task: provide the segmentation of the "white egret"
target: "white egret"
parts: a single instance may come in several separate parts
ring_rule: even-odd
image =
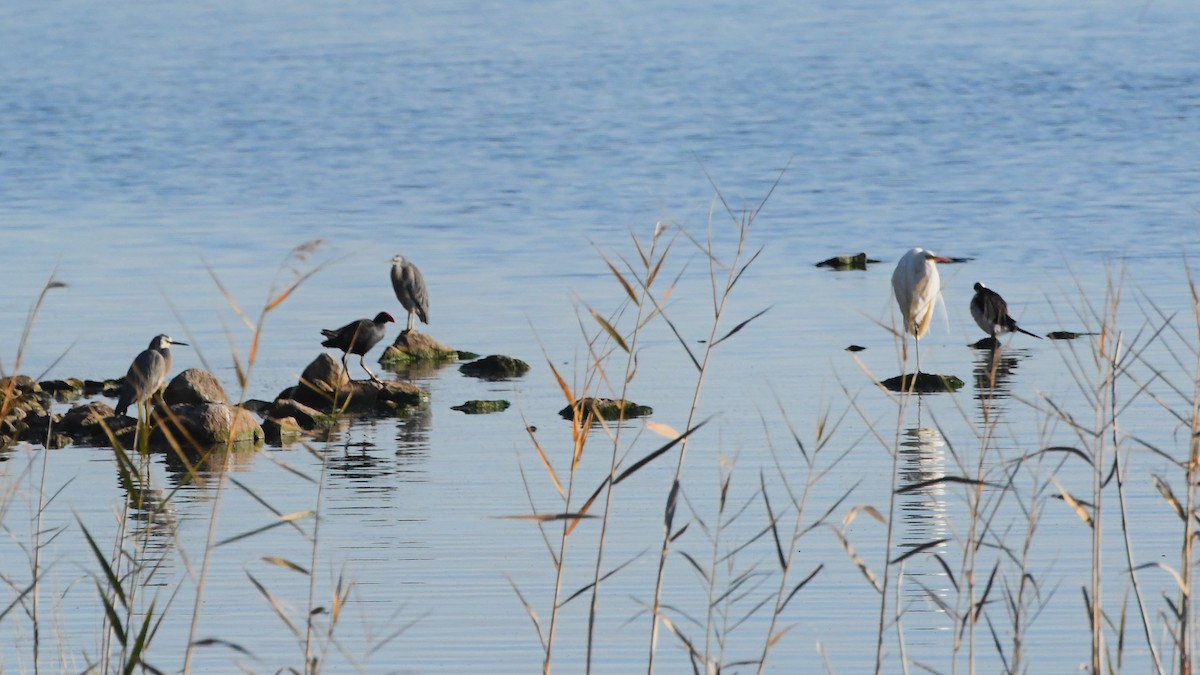
[[[949,258],[939,256],[918,246],[910,250],[900,259],[892,275],[892,287],[902,315],[905,335],[912,335],[917,341],[916,353],[917,373],[920,374],[919,351],[919,341],[928,330],[940,292],[940,280],[936,262],[950,262]]]

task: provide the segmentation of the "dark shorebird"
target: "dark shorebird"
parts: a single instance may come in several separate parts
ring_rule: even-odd
[[[920,372],[919,355],[919,341],[928,330],[940,291],[940,277],[936,266],[936,262],[950,262],[949,258],[939,256],[918,246],[910,250],[900,259],[892,275],[892,287],[903,318],[905,334],[913,336],[917,342],[916,363],[918,373]]]
[[[1007,303],[999,294],[987,288],[980,282],[976,282],[974,286],[975,294],[970,303],[971,314],[978,326],[994,340],[1001,334],[1011,332],[1020,332],[1041,340],[1040,336],[1019,327],[1014,319],[1008,314]]]
[[[393,316],[386,312],[379,312],[373,320],[361,319],[350,323],[336,330],[322,329],[321,334],[328,339],[322,342],[323,346],[343,350],[342,365],[346,368],[346,358],[352,353],[360,356],[360,365],[373,381],[380,382],[376,375],[365,366],[364,355],[380,341],[386,334],[385,323],[394,322]]]
[[[394,291],[398,300],[408,313],[407,329],[412,330],[415,325],[415,318],[419,317],[422,323],[428,324],[428,295],[423,276],[418,268],[410,261],[399,255],[395,255],[392,260],[391,279]]]
[[[174,341],[164,333],[153,338],[147,349],[138,354],[126,373],[115,410],[117,415],[124,415],[131,403],[137,402],[140,419],[143,404],[151,398],[164,384],[172,363],[172,359],[169,347],[173,345],[187,345],[187,343]]]

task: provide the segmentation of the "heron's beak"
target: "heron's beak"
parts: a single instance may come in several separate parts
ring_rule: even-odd
[[[952,258],[941,256],[934,256],[932,259],[936,262],[945,263],[949,263],[954,262]]]
[[[177,341],[172,340],[170,344],[173,346],[178,345],[187,346],[191,346],[187,343],[185,343]]]

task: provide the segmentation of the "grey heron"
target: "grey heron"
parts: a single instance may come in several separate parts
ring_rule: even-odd
[[[394,322],[394,318],[387,312],[379,312],[373,320],[361,319],[347,324],[335,330],[321,329],[322,336],[328,338],[322,342],[323,346],[343,350],[342,364],[346,369],[346,358],[352,353],[360,356],[360,365],[373,381],[380,382],[376,375],[365,366],[364,355],[372,348],[386,335],[386,323]]]
[[[172,359],[169,347],[173,345],[187,345],[187,343],[175,341],[165,334],[159,334],[152,339],[147,349],[138,354],[126,373],[115,410],[117,415],[124,415],[129,405],[136,402],[139,408],[139,418],[143,404],[162,388],[172,364]]]
[[[422,273],[413,263],[400,255],[395,255],[392,260],[391,279],[394,291],[400,303],[408,313],[407,330],[412,330],[415,325],[415,318],[419,317],[422,323],[428,324],[428,293]]]
[[[1040,339],[1041,337],[1018,326],[1015,320],[1009,315],[1006,301],[996,292],[985,287],[983,283],[977,281],[974,285],[975,294],[970,303],[971,314],[977,324],[985,332],[994,339],[1001,334],[1009,332],[1019,332]]]

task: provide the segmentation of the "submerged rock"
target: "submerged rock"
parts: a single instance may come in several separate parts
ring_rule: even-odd
[[[879,383],[889,390],[899,392],[928,393],[955,392],[962,388],[965,384],[961,379],[953,375],[944,375],[919,372],[914,376],[908,374],[893,377]]]
[[[419,332],[415,329],[401,331],[392,345],[388,346],[380,358],[379,363],[390,368],[403,367],[418,363],[439,363],[455,361],[459,359],[459,352],[441,343],[432,337]]]
[[[530,367],[527,363],[518,359],[503,355],[490,355],[485,358],[462,365],[459,370],[465,375],[492,381],[512,379],[523,376],[529,371]]]
[[[853,255],[838,255],[815,264],[818,267],[828,267],[837,271],[860,270],[866,270],[868,264],[878,263],[881,261],[868,258],[866,252],[860,252],[859,254]]]
[[[1083,333],[1067,331],[1055,331],[1047,333],[1046,337],[1052,340],[1070,340],[1085,336],[1095,335],[1098,333],[1092,332],[1083,332]]]
[[[980,350],[994,350],[1000,347],[1002,344],[999,339],[989,336],[968,345],[970,348]]]
[[[510,407],[510,402],[506,400],[469,400],[462,404],[450,408],[467,414],[487,414],[491,413],[502,412]]]
[[[573,405],[566,406],[558,412],[565,419],[572,419],[578,409],[585,417],[597,414],[601,418],[607,420],[630,419],[647,416],[653,413],[652,407],[637,404],[629,400],[587,397],[578,401]]]
[[[296,419],[292,417],[276,418],[272,417],[264,420],[262,425],[266,441],[274,445],[285,445],[294,441],[303,435],[304,430],[299,425]]]
[[[66,379],[45,381],[38,383],[41,390],[50,394],[59,402],[67,402],[78,398],[82,396],[84,392],[84,381],[76,378],[68,378]]]
[[[104,395],[111,397],[118,396],[123,382],[123,378],[118,379],[100,380],[84,380],[83,393],[86,396]]]

